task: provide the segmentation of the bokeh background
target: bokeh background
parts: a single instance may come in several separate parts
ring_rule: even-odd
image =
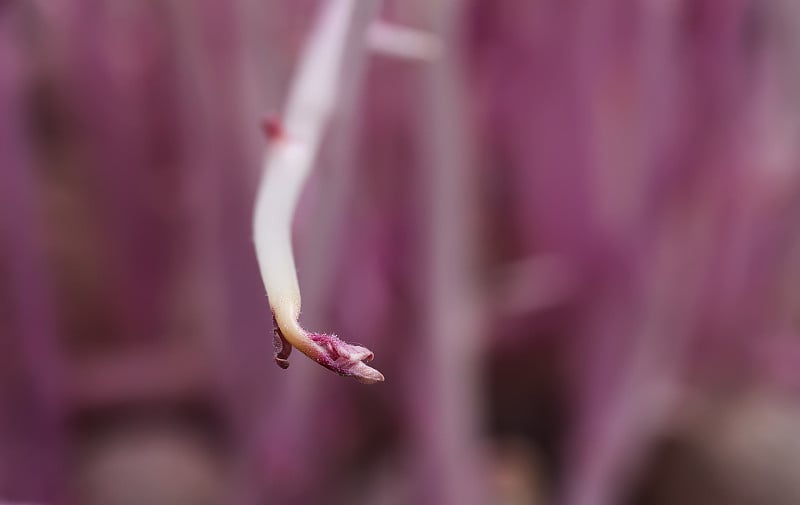
[[[258,126],[263,116],[282,112],[288,87],[323,0],[0,0],[0,503],[95,505],[338,504],[389,505],[796,505],[800,500],[800,5],[796,0],[369,0],[358,4],[363,28],[374,18],[427,32],[441,45],[431,59],[403,58],[354,35],[335,115],[294,223],[304,325],[371,347],[387,382],[370,387],[336,376],[297,354],[285,372],[272,363],[272,320],[252,248],[251,212],[266,143]]]

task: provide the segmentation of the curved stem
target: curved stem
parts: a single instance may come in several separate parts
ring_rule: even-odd
[[[373,358],[369,349],[345,343],[333,335],[310,333],[303,329],[298,322],[301,306],[301,299],[291,242],[291,224],[302,188],[309,175],[325,129],[331,117],[344,57],[348,32],[355,8],[355,0],[329,0],[313,32],[292,85],[284,125],[268,128],[270,140],[264,162],[264,174],[257,193],[254,214],[254,236],[257,258],[276,325],[276,360],[281,367],[288,368],[288,355],[292,346],[324,366],[342,375],[351,376],[368,383],[384,380],[381,374],[363,363]]]

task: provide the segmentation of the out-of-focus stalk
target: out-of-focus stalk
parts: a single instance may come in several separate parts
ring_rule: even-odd
[[[0,389],[0,501],[20,497],[56,503],[64,488],[64,416],[62,364],[59,359],[55,311],[43,243],[43,219],[40,206],[41,201],[32,142],[30,137],[29,90],[34,66],[26,50],[32,41],[31,32],[19,29],[31,20],[25,5],[9,4],[0,9],[0,119],[0,242],[3,248],[0,258],[2,313],[0,328],[2,347],[0,362],[3,372]]]
[[[431,166],[419,180],[419,193],[423,196],[425,209],[424,271],[421,294],[423,330],[427,336],[419,348],[415,361],[423,364],[420,368],[421,383],[431,385],[415,393],[421,466],[416,503],[475,505],[490,502],[480,458],[479,432],[481,406],[477,391],[482,366],[483,334],[485,330],[485,304],[474,277],[477,245],[476,220],[469,202],[476,197],[475,161],[477,157],[472,136],[472,114],[464,74],[459,20],[467,4],[460,0],[449,0],[442,2],[417,2],[419,11],[434,37],[440,39],[441,56],[423,68],[421,87],[425,114],[420,114],[419,141],[425,153],[422,161]]]

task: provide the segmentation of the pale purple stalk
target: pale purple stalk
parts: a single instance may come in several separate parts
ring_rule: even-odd
[[[418,192],[423,198],[423,212],[419,214],[424,232],[423,269],[418,294],[425,338],[415,349],[419,390],[415,390],[415,419],[421,460],[416,503],[432,503],[452,505],[480,505],[490,502],[479,440],[481,404],[478,397],[486,313],[474,274],[478,258],[475,253],[478,243],[475,214],[469,204],[476,198],[477,186],[474,167],[477,156],[471,128],[473,110],[469,102],[462,63],[460,18],[467,2],[451,0],[432,4],[422,1],[417,4],[424,21],[442,41],[441,55],[421,68],[423,113],[419,115],[418,140],[424,152],[421,165],[428,167],[420,177]]]

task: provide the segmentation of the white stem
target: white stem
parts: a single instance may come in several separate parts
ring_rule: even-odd
[[[326,349],[313,340],[297,321],[302,306],[291,241],[291,224],[301,191],[309,175],[321,143],[322,135],[330,120],[338,90],[348,36],[355,9],[355,0],[329,0],[310,38],[291,88],[283,123],[284,133],[271,141],[264,159],[263,169],[264,173],[256,198],[254,214],[254,238],[257,257],[262,277],[277,324],[284,337],[290,344],[322,364]],[[367,378],[356,373],[345,373],[367,381],[383,380],[382,376],[376,371]],[[341,373],[352,371],[352,367],[346,369],[335,368]],[[343,350],[337,347],[334,357],[340,355]],[[363,351],[353,355],[362,356]]]

